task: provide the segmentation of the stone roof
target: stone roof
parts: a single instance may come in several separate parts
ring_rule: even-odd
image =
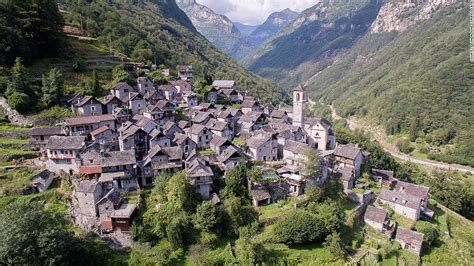
[[[190,122],[185,120],[182,120],[177,123],[178,127],[180,127],[182,129],[186,128],[191,126]]]
[[[287,116],[287,112],[284,110],[279,109],[275,109],[270,113],[270,117],[275,118],[282,118],[286,116]]]
[[[407,194],[401,193],[396,191],[392,191],[384,189],[382,189],[379,197],[382,201],[383,200],[407,207],[412,209],[416,209],[420,208],[421,204],[421,198]]]
[[[133,124],[131,125],[130,125],[124,129],[121,130],[121,133],[120,138],[123,139],[127,138],[134,135],[135,134],[140,131],[141,131],[145,132],[141,128]]]
[[[244,100],[241,105],[242,108],[252,108],[256,106],[258,106],[258,102],[254,100]]]
[[[374,176],[377,176],[382,178],[382,180],[386,180],[389,181],[393,180],[394,174],[394,172],[392,171],[377,169],[372,169],[371,171]]]
[[[221,137],[217,135],[213,135],[213,136],[210,142],[211,145],[214,146],[220,147],[226,144],[228,145],[232,145],[232,144],[228,139]]]
[[[199,177],[213,177],[214,175],[210,167],[205,165],[199,160],[195,159],[189,163],[189,167],[187,171],[187,176],[192,178]]]
[[[97,188],[99,184],[96,180],[83,180],[81,181],[80,181],[76,189],[76,192],[87,193],[93,193]]]
[[[111,215],[111,218],[130,218],[135,210],[136,210],[137,206],[136,204],[131,204],[127,203],[129,204],[122,204],[120,207],[120,208],[114,210]]]
[[[79,150],[85,146],[85,137],[83,136],[51,136],[48,141],[47,146],[46,144],[46,149],[57,150]]]
[[[260,134],[253,136],[246,140],[247,144],[248,147],[251,148],[256,149],[258,148],[272,139],[273,135],[271,134],[262,133]]]
[[[92,96],[85,96],[76,104],[74,105],[79,107],[83,106],[89,102],[89,101],[94,102],[97,104],[101,104],[101,102],[96,99]]]
[[[266,190],[262,189],[253,189],[251,192],[252,198],[258,201],[267,200],[271,198],[271,197],[270,193]]]
[[[96,205],[98,205],[108,200],[112,202],[114,206],[115,207],[116,207],[120,206],[124,199],[124,197],[122,193],[118,190],[114,188],[112,188],[107,194],[98,201]]]
[[[106,95],[103,99],[102,103],[105,105],[108,104],[115,99],[116,101],[121,102],[122,102],[121,100],[114,95]]]
[[[194,123],[202,123],[212,115],[211,112],[199,112],[190,120]]]
[[[80,154],[85,166],[94,166],[109,167],[125,165],[132,165],[137,163],[134,150],[116,151],[106,152],[102,153],[94,149],[87,150],[89,151]]]
[[[108,121],[114,121],[115,119],[114,115],[108,114],[104,114],[106,115],[89,116],[85,116],[75,117],[66,118],[65,121],[66,125],[69,126],[83,125],[92,124]]]
[[[231,145],[224,149],[218,157],[218,160],[221,162],[225,162],[229,159],[235,155],[238,155],[236,156],[240,157],[240,149],[239,149],[233,145]]]
[[[175,86],[173,85],[161,85],[157,88],[162,91],[166,91],[170,92],[174,90],[177,90]]]
[[[91,132],[90,131],[90,135],[94,137],[109,130],[109,127],[107,126],[103,126],[99,128],[98,128]]]
[[[226,122],[219,121],[215,119],[210,119],[206,124],[205,126],[209,129],[212,130],[221,131],[225,131],[223,130],[228,129],[228,126]]]
[[[414,196],[420,198],[425,199],[428,197],[429,189],[428,187],[423,186],[410,183],[401,181],[397,181],[395,188],[396,191]]]
[[[351,168],[345,167],[343,168],[337,169],[337,171],[340,175],[344,181],[350,181],[353,177],[353,170]]]
[[[200,124],[193,124],[190,129],[190,133],[196,135],[200,134],[202,131],[206,129],[206,127]]]
[[[255,123],[264,116],[263,112],[252,111],[245,114],[240,117],[239,122],[251,123]]]
[[[326,130],[330,130],[332,126],[332,123],[326,119],[323,118],[307,117],[305,119],[305,124],[309,124],[310,126],[314,126],[318,124],[318,123]]]
[[[397,228],[396,239],[400,240],[406,243],[420,247],[421,247],[424,238],[424,234],[400,227]]]
[[[338,157],[341,157],[353,160],[355,160],[357,156],[361,151],[361,149],[351,144],[343,145],[341,144],[337,146],[334,152],[334,155]]]
[[[64,135],[62,136],[66,135],[64,130],[62,128],[58,127],[47,127],[43,128],[34,128],[30,131],[29,135],[32,136],[45,136]]]
[[[222,88],[231,88],[235,85],[235,81],[233,80],[214,80],[212,85],[215,87]]]
[[[287,140],[284,146],[284,149],[291,152],[295,154],[304,154],[306,150],[310,147],[308,144],[290,140]]]
[[[188,140],[192,141],[186,134],[176,133],[174,136],[173,142],[178,144],[181,145],[186,139],[190,139]]]
[[[388,215],[388,213],[385,209],[379,208],[372,206],[367,206],[366,213],[365,211],[364,219],[375,222],[381,224],[383,224],[385,221]]]

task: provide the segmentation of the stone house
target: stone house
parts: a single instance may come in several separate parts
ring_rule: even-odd
[[[255,160],[264,161],[274,161],[278,160],[278,143],[276,137],[272,134],[263,133],[253,136],[247,140],[247,145],[246,154]]]
[[[230,145],[221,151],[217,157],[220,169],[224,171],[228,171],[235,167],[238,163],[244,161],[244,158],[242,157],[241,150],[233,145]]]
[[[171,102],[175,101],[178,96],[180,95],[176,87],[172,85],[162,85],[158,87],[158,90],[164,95],[165,99]]]
[[[395,221],[390,220],[388,214],[388,212],[384,209],[372,206],[367,206],[367,208],[364,217],[364,222],[371,227],[376,230],[387,235],[387,236],[391,237],[396,228],[396,224]]]
[[[184,132],[175,122],[169,121],[165,123],[162,128],[164,134],[171,138],[176,134],[179,133],[184,133]]]
[[[191,119],[191,121],[192,123],[205,125],[210,119],[214,119],[216,117],[209,111],[205,111],[207,112],[195,112]]]
[[[177,89],[178,93],[190,92],[193,91],[193,85],[190,83],[186,81],[180,80],[175,80],[170,82],[170,84],[174,86]]]
[[[143,113],[146,107],[146,103],[144,98],[143,95],[140,94],[136,92],[130,92],[128,97],[126,99],[125,97],[128,106],[127,106],[129,110],[131,110],[132,115],[141,114]]]
[[[159,100],[156,104],[152,106],[148,106],[144,113],[144,116],[155,121],[158,125],[163,126],[167,121],[175,122],[176,111],[173,107],[168,101],[164,100]]]
[[[253,111],[254,112],[260,112],[261,110],[261,109],[258,102],[254,100],[244,100],[241,105],[241,110],[243,114],[246,114]]]
[[[119,82],[110,89],[110,94],[114,95],[123,102],[125,102],[124,99],[128,97],[130,92],[133,92],[134,90],[131,86],[124,82]]]
[[[180,80],[186,81],[193,82],[193,69],[192,65],[178,65],[178,76]]]
[[[406,217],[412,220],[417,220],[420,218],[421,208],[421,203],[422,199],[418,197],[408,194],[402,193],[397,191],[393,191],[382,189],[380,194],[379,199],[383,204],[386,204],[392,208],[394,212],[398,214]]]
[[[342,168],[338,168],[336,171],[336,176],[337,176],[342,179],[343,187],[343,188],[346,193],[351,190],[354,186],[354,185],[356,178],[354,174],[354,170],[352,168],[348,167],[344,167]]]
[[[290,140],[287,140],[284,146],[283,147],[283,158],[286,164],[288,165],[292,165],[298,167],[302,167],[303,164],[306,159],[305,153],[309,148],[310,150],[310,146],[304,143],[299,142]]]
[[[423,211],[427,210],[429,190],[429,188],[424,186],[414,184],[398,180],[396,183],[394,190],[395,191],[413,196],[421,199],[421,207],[422,211]]]
[[[284,123],[289,123],[290,121],[290,119],[287,112],[285,110],[279,109],[273,109],[268,116],[273,121],[280,121]]]
[[[71,117],[65,119],[65,125],[69,135],[72,136],[76,136],[87,135],[92,131],[97,129],[103,126],[106,126],[112,130],[116,130],[115,116],[106,114],[108,115],[87,116],[79,117]]]
[[[183,152],[183,154],[187,155],[192,151],[197,149],[197,144],[189,137],[185,134],[181,134],[177,133],[177,135],[176,133],[172,142],[175,145],[179,146]]]
[[[98,211],[97,210],[97,202],[101,199],[102,193],[102,188],[98,181],[94,180],[81,180],[76,186],[76,188],[73,192],[73,202],[75,207],[73,211],[75,214],[75,222],[85,229],[91,229],[96,224],[97,220]]]
[[[120,207],[124,201],[124,197],[120,190],[113,188],[105,194],[97,203],[98,214],[100,223],[104,221],[111,220],[111,216],[114,210]]]
[[[125,151],[101,152],[95,147],[90,147],[80,155],[82,162],[85,167],[97,166],[101,168],[99,182],[105,187],[110,189],[114,188],[128,190],[132,191],[138,188],[136,177],[137,173],[136,168],[137,161],[133,150]]]
[[[399,227],[397,230],[396,237],[396,241],[400,243],[401,247],[409,251],[418,256],[420,256],[424,237],[424,234],[407,229]]]
[[[147,77],[140,77],[137,79],[137,83],[138,91],[139,93],[144,96],[144,95],[148,94],[149,91],[154,89],[154,85],[152,81]]]
[[[263,124],[265,120],[265,115],[261,112],[251,111],[242,115],[239,119],[237,123],[239,127],[237,131],[240,132],[240,131],[251,132],[255,131],[262,127]]]
[[[29,134],[30,138],[30,145],[36,149],[37,150],[41,152],[42,156],[46,156],[45,151],[45,147],[48,142],[49,138],[52,136],[66,136],[66,133],[63,128],[55,127],[51,127],[47,128],[33,128],[30,132]]]
[[[73,105],[72,111],[82,116],[89,116],[102,115],[103,113],[103,106],[101,102],[96,99],[92,96],[84,96],[79,102]]]
[[[209,148],[210,146],[210,142],[212,138],[212,133],[209,129],[204,126],[200,124],[193,124],[190,129],[188,133],[189,137],[196,143],[198,149],[199,148]]]
[[[377,169],[371,169],[372,177],[374,179],[382,185],[390,187],[396,180],[394,177],[394,172],[392,171]]]
[[[31,178],[31,185],[35,190],[36,192],[41,193],[47,190],[53,181],[55,176],[52,172],[46,169],[37,174]]]
[[[114,95],[106,95],[103,99],[102,101],[103,111],[104,114],[114,114],[114,109],[118,107],[122,107],[124,104],[119,98]]]
[[[335,162],[335,168],[352,168],[355,176],[357,177],[360,176],[361,166],[363,162],[364,158],[362,150],[355,145],[350,144],[344,145],[340,144],[335,148],[333,155]]]
[[[93,142],[98,144],[100,145],[100,149],[106,151],[117,151],[119,150],[119,146],[117,133],[106,126],[103,126],[89,133]]]
[[[228,147],[233,145],[232,142],[231,142],[227,139],[217,135],[213,135],[212,139],[210,142],[210,148],[217,154],[219,154]]]
[[[263,205],[267,205],[271,203],[271,198],[272,198],[270,194],[267,189],[261,188],[251,189],[252,202],[255,208]]]
[[[226,122],[219,121],[215,119],[210,119],[205,125],[213,134],[227,139],[232,140],[234,136],[233,135],[233,131]]]
[[[71,175],[79,172],[79,168],[81,164],[79,157],[80,152],[84,149],[85,145],[85,137],[81,136],[51,136],[48,141],[46,148],[47,155],[48,159],[47,165],[49,170],[56,173],[60,171],[63,171]]]
[[[149,134],[150,142],[150,149],[151,149],[156,146],[164,147],[168,147],[171,146],[171,141],[170,137],[164,134],[160,131],[155,129]]]
[[[149,90],[147,94],[144,95],[144,98],[146,102],[149,106],[155,105],[158,101],[162,100],[166,100],[164,96],[161,93],[161,92],[156,89],[152,89],[154,90]]]
[[[121,107],[117,107],[113,110],[112,114],[114,118],[115,116],[116,122],[119,125],[124,123],[130,120],[131,116],[127,109]]]
[[[183,169],[183,153],[180,147],[166,147],[154,146],[143,160],[141,164],[142,184],[145,185],[152,185],[154,180],[154,176],[155,176],[161,173],[173,173]]]
[[[213,179],[214,175],[212,169],[208,166],[202,161],[198,158],[188,163],[187,168],[187,176],[190,182],[196,189],[201,195],[203,199],[209,199],[212,191],[211,185],[213,184]]]
[[[138,157],[140,157],[148,151],[148,134],[141,128],[133,124],[127,124],[129,125],[122,126],[119,130],[119,147],[121,151],[131,150],[135,151]]]

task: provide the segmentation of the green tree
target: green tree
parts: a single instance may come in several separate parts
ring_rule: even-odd
[[[437,229],[431,224],[429,222],[421,221],[417,221],[415,227],[416,231],[417,231],[424,234],[424,239],[423,239],[427,244],[432,245],[437,239],[439,235],[439,233]]]
[[[302,163],[303,163],[303,169],[304,177],[307,179],[312,179],[321,175],[321,168],[320,157],[319,153],[315,150],[309,148],[304,151],[305,159]]]
[[[241,162],[235,167],[229,171],[227,171],[224,177],[225,185],[221,193],[224,198],[238,197],[242,197],[245,199],[249,199],[249,196],[247,188],[247,167],[245,163]]]
[[[2,36],[0,43],[0,65],[9,65],[13,62],[15,58],[20,57],[27,59],[33,59],[46,54],[56,52],[62,35],[63,19],[54,0],[11,0],[0,2],[0,36]]]
[[[85,94],[90,95],[94,95],[92,96],[98,97],[102,96],[104,92],[100,84],[100,82],[98,76],[97,71],[94,69],[92,73],[91,79],[87,81],[85,90]]]
[[[198,229],[202,231],[209,232],[215,228],[220,222],[220,215],[219,211],[212,201],[206,201],[197,206],[196,212],[194,216],[193,223],[196,229]]]
[[[235,245],[235,250],[236,258],[237,262],[241,265],[255,265],[263,259],[265,249],[260,243],[256,243],[252,236],[256,234],[256,225],[248,225],[250,226],[243,227],[239,229],[239,239],[236,240]]]
[[[42,210],[41,204],[37,203],[30,203],[17,202],[7,205],[0,213],[0,255],[0,264],[5,264],[9,265],[18,264],[43,265],[66,264],[79,264],[90,259],[90,255],[86,253],[85,244],[78,239],[74,237],[73,233],[67,230],[67,223],[62,214]]]
[[[166,228],[167,238],[173,248],[175,249],[187,247],[188,245],[192,243],[193,235],[194,235],[192,231],[193,228],[189,217],[185,215],[181,215],[173,218]]]
[[[30,98],[27,94],[15,91],[9,96],[8,97],[8,103],[10,107],[16,110],[21,113],[25,113],[29,111],[31,111]]]
[[[305,189],[305,194],[310,202],[318,202],[322,199],[323,195],[323,191],[320,187],[316,186],[307,186]]]
[[[63,92],[63,80],[62,73],[57,68],[53,68],[47,75],[42,75],[42,96],[41,101],[46,107],[50,107],[59,103],[60,98]]]
[[[330,252],[338,258],[344,258],[347,254],[347,252],[343,244],[339,233],[335,232],[326,237],[325,246],[328,248]]]
[[[167,200],[173,205],[175,209],[184,211],[189,214],[194,213],[196,207],[199,202],[200,198],[194,187],[188,182],[185,172],[179,172],[171,177],[168,182],[167,189]]]
[[[328,201],[321,203],[311,203],[308,205],[308,209],[314,216],[317,220],[321,222],[324,228],[324,233],[329,234],[338,231],[341,227],[344,221],[344,213],[339,205],[332,201]]]
[[[165,85],[169,83],[169,79],[165,76],[162,74],[161,70],[158,70],[151,72],[146,75],[152,80],[155,85]]]
[[[289,212],[279,219],[274,226],[272,232],[272,240],[277,243],[294,244],[303,244],[321,240],[324,236],[324,225],[309,212],[301,209],[296,209]]]
[[[230,234],[236,234],[239,228],[243,226],[249,225],[257,219],[257,214],[252,206],[245,204],[243,199],[238,197],[227,198],[224,202],[224,209],[227,216],[227,223],[229,231],[227,232]]]
[[[23,62],[21,58],[17,57],[15,61],[15,63],[11,70],[10,80],[9,81],[7,85],[6,96],[8,97],[9,96],[15,92],[23,93],[27,93],[27,94],[31,93],[30,83],[31,83],[30,77],[26,67],[23,64]]]

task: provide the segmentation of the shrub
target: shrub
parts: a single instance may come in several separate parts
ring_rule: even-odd
[[[439,233],[437,229],[431,224],[428,222],[422,221],[418,221],[415,226],[416,231],[417,231],[424,234],[424,242],[425,242],[430,245],[438,238]]]
[[[26,113],[27,111],[31,111],[30,100],[29,96],[27,94],[19,92],[13,92],[8,98],[8,103],[10,107],[16,110],[20,113]]]
[[[277,243],[294,244],[300,244],[309,243],[323,238],[324,227],[322,223],[314,217],[315,216],[308,212],[303,210],[293,210],[282,217],[275,225],[272,232],[272,240]]]

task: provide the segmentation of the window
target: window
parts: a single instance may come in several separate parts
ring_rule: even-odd
[[[137,105],[138,108],[141,108],[141,104],[139,102]]]
[[[300,95],[298,92],[296,95],[296,101],[300,101]]]
[[[96,111],[96,107],[94,106],[89,107],[91,108],[91,111]]]

